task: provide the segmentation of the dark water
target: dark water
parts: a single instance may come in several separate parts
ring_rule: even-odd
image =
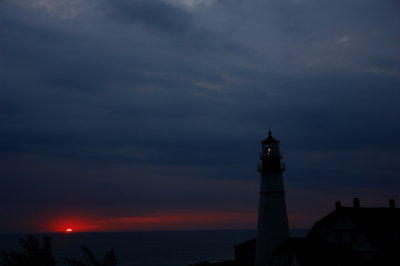
[[[68,258],[81,260],[83,258],[80,246],[85,245],[100,259],[109,249],[114,248],[117,257],[119,261],[118,266],[182,266],[201,261],[220,261],[234,258],[234,251],[233,246],[237,244],[248,240],[254,238],[256,234],[255,230],[223,230],[221,231],[170,231],[148,232],[126,232],[92,233],[49,234],[52,240],[53,253],[60,266],[66,265],[63,259]],[[0,235],[0,251],[6,251],[15,250],[20,252],[20,245],[18,239],[22,238],[26,238],[26,235]],[[292,230],[291,235],[295,237],[304,236],[306,232],[305,230]],[[34,235],[41,239],[43,235]]]
[[[83,256],[80,250],[80,245],[85,245],[95,254],[97,258],[101,258],[110,248],[114,248],[117,257],[119,261],[118,265],[123,266],[132,265],[139,266],[181,266],[200,261],[217,261],[234,258],[233,247],[234,245],[252,238],[256,235],[254,230],[230,230],[228,231],[176,231],[146,232],[126,232],[92,233],[50,234],[52,241],[53,253],[59,265],[66,265],[63,260],[67,257],[80,260]],[[14,250],[19,251],[20,247],[18,239],[27,237],[24,235],[0,235],[0,250],[5,251]],[[42,234],[36,236],[42,239]]]

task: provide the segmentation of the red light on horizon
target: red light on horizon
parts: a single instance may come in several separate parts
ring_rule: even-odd
[[[83,217],[80,215],[60,215],[52,219],[48,219],[43,225],[47,227],[46,231],[56,233],[70,233],[83,232],[98,231],[98,227],[95,224],[96,219],[87,217]]]
[[[141,216],[123,217],[115,217],[103,219],[99,219],[95,217],[69,216],[60,216],[52,221],[48,227],[52,232],[68,234],[87,232],[116,231],[137,231],[160,230],[198,230],[208,229],[253,228],[256,220],[255,214],[251,212],[239,212],[193,211],[179,210],[177,211],[170,211],[153,213]]]

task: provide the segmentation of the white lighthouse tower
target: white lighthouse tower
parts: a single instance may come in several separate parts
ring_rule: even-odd
[[[282,157],[279,148],[279,141],[272,137],[271,130],[267,138],[261,142],[262,150],[260,156],[261,162],[258,167],[261,177],[261,183],[259,203],[259,212],[257,232],[255,262],[255,266],[266,266],[271,262],[272,252],[289,237],[289,230],[285,198],[285,193],[282,174],[285,169],[284,165],[281,161]]]

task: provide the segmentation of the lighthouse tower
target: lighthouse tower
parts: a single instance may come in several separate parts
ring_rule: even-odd
[[[259,212],[257,232],[256,245],[255,266],[266,266],[271,262],[272,252],[289,237],[289,230],[285,198],[285,193],[282,174],[285,169],[284,165],[281,161],[282,157],[279,148],[279,141],[272,137],[271,130],[267,138],[261,142],[262,150],[260,154],[260,158],[261,162],[258,167],[261,177],[261,183],[259,203]]]

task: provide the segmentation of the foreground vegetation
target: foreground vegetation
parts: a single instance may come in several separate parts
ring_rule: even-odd
[[[57,262],[52,254],[51,239],[49,236],[43,236],[42,243],[36,238],[30,235],[26,239],[20,239],[22,251],[21,252],[11,251],[1,253],[1,265],[6,266],[53,266],[57,265]],[[82,246],[81,249],[85,258],[81,261],[73,259],[67,258],[65,260],[70,266],[113,266],[117,265],[117,258],[115,257],[114,250],[110,249],[103,257],[102,259],[97,259],[91,251],[86,246]]]

